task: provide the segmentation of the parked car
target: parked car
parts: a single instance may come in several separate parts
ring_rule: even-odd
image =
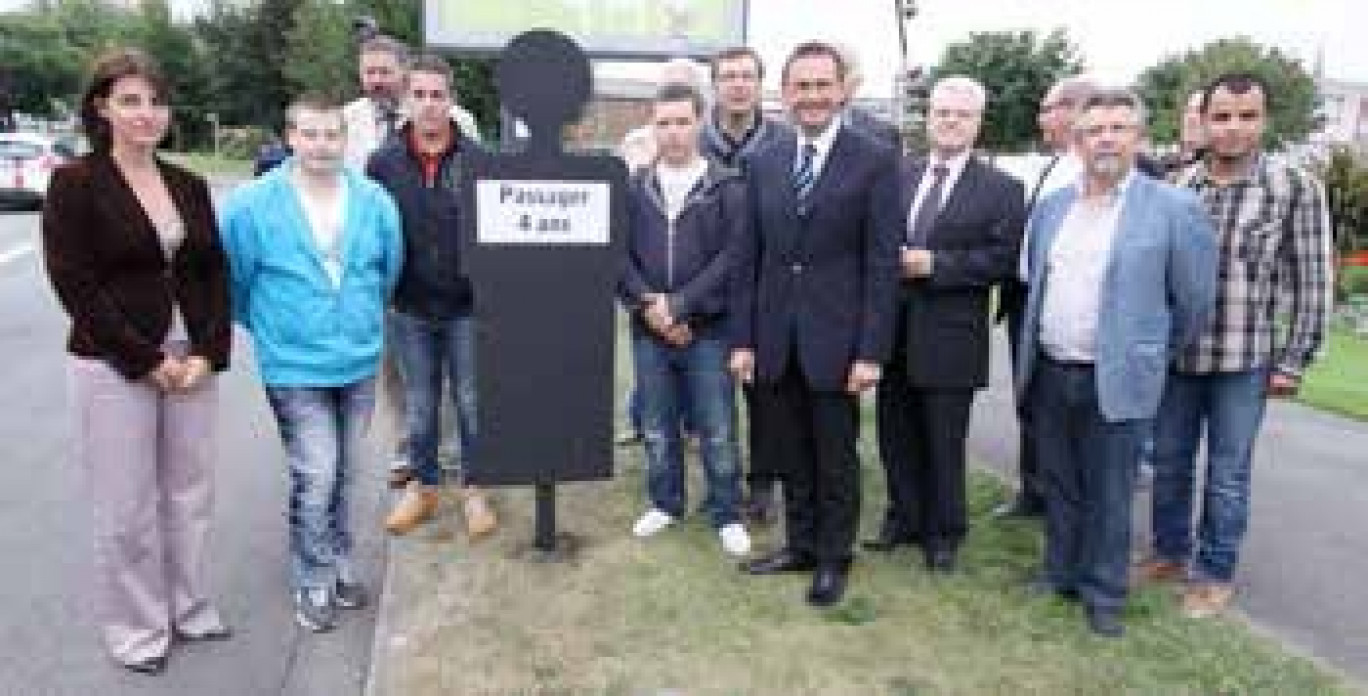
[[[53,170],[65,162],[82,154],[86,147],[83,138],[73,135],[55,135],[27,132],[0,133],[0,205],[41,206]]]

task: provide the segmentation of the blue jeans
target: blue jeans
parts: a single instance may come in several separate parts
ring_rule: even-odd
[[[374,405],[374,378],[368,378],[351,384],[335,387],[266,387],[266,394],[284,444],[290,473],[289,511],[292,585],[297,589],[331,589],[339,579],[352,580],[351,555],[353,544],[348,521],[347,485],[351,474],[358,466],[365,447],[365,438]]]
[[[472,458],[476,433],[475,320],[469,316],[443,320],[430,320],[393,312],[390,318],[390,337],[404,387],[408,452],[408,460],[419,482],[428,485],[437,485],[441,479],[439,460],[442,394],[444,381],[449,383],[462,461],[468,466]]]
[[[1249,518],[1252,451],[1265,413],[1268,370],[1260,369],[1241,372],[1204,375],[1170,374],[1157,421],[1152,498],[1152,527],[1156,556],[1165,560],[1187,563],[1193,552],[1193,493],[1197,452],[1205,429],[1208,459],[1193,575],[1198,580],[1229,582],[1233,577]]]
[[[1060,590],[1075,590],[1089,606],[1119,610],[1126,601],[1130,555],[1132,496],[1142,443],[1148,432],[1150,420],[1108,421],[1100,413],[1094,369],[1089,366],[1067,366],[1042,359],[1033,377],[1028,398],[1033,415],[1034,442],[1046,512],[1045,579]]]
[[[642,406],[643,435],[648,467],[648,495],[653,506],[678,519],[685,514],[686,500],[684,463],[680,429],[681,392],[689,392],[688,408],[691,413],[690,421],[698,427],[707,485],[707,495],[703,506],[714,526],[719,527],[737,522],[740,493],[739,448],[737,440],[734,386],[726,365],[728,348],[724,339],[698,338],[686,347],[672,347],[654,336],[634,335],[633,347],[637,389]]]
[[[692,408],[689,389],[686,380],[681,379],[679,386],[679,397],[680,421],[682,429],[687,433],[693,434],[697,432],[692,419]],[[639,389],[634,386],[627,395],[627,414],[630,427],[633,432],[639,433],[643,432],[642,419],[642,401]]]

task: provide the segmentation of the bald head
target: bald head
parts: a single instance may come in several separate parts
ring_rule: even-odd
[[[1073,126],[1078,117],[1082,104],[1097,90],[1097,86],[1093,81],[1079,77],[1070,77],[1058,81],[1047,92],[1041,104],[1038,116],[1038,122],[1044,144],[1052,151],[1061,152],[1068,149],[1071,140]]]

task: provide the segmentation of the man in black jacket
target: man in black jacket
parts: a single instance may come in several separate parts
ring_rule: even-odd
[[[733,382],[727,370],[727,296],[735,244],[742,237],[749,213],[743,183],[736,172],[701,156],[698,137],[704,112],[703,97],[692,86],[677,84],[662,86],[653,104],[652,132],[658,150],[658,162],[639,171],[630,183],[627,252],[619,293],[631,316],[631,338],[647,463],[649,508],[634,525],[634,535],[649,538],[686,515],[684,463],[678,414],[683,403],[692,411],[688,420],[698,429],[708,491],[703,505],[728,554],[743,556],[750,551],[750,540],[739,518],[739,464]],[[680,398],[686,388],[690,398]]]
[[[957,550],[967,530],[965,491],[965,440],[975,390],[987,386],[991,289],[1014,272],[1025,214],[1022,183],[974,157],[972,149],[978,133],[987,96],[983,85],[967,77],[946,77],[931,90],[928,129],[931,151],[924,160],[906,163],[900,176],[900,209],[906,216],[901,254],[902,279],[896,309],[893,356],[878,387],[877,415],[880,453],[886,474],[890,501],[880,535],[865,546],[884,551],[903,544],[921,543],[929,570],[946,572],[953,569]]]
[[[744,170],[748,158],[793,134],[790,126],[764,115],[761,102],[764,65],[760,55],[752,48],[743,46],[727,49],[715,55],[710,63],[715,103],[705,121],[700,138],[703,155],[726,166]],[[744,384],[743,391],[746,401],[749,467],[746,478],[748,495],[743,507],[747,519],[754,524],[769,524],[773,518],[774,498],[778,476],[778,463],[765,452],[765,439],[760,435],[761,423],[755,416],[754,389]]]
[[[409,68],[406,97],[411,121],[370,158],[366,173],[390,191],[402,215],[406,260],[394,297],[389,335],[403,380],[409,461],[416,475],[385,522],[387,531],[402,536],[436,514],[441,470],[438,463],[440,408],[444,382],[449,382],[462,455],[469,462],[476,434],[473,293],[460,260],[458,174],[462,155],[479,146],[463,135],[451,116],[453,102],[451,69],[439,56],[420,56]],[[480,491],[467,487],[464,500],[468,531],[474,538],[491,532],[496,524],[494,513]]]

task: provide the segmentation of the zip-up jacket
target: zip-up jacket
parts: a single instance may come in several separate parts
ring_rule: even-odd
[[[393,298],[393,309],[406,315],[438,321],[469,315],[474,307],[472,286],[463,271],[459,234],[461,217],[458,184],[461,156],[479,146],[456,129],[452,145],[441,156],[435,172],[428,172],[410,145],[411,125],[406,125],[400,133],[370,157],[365,173],[388,191],[394,199],[401,215],[406,253],[403,270]]]
[[[630,180],[628,190],[629,227],[624,267],[619,285],[619,296],[633,316],[633,329],[649,332],[643,316],[647,294],[667,293],[672,316],[687,322],[695,333],[722,332],[735,247],[745,235],[749,217],[744,182],[736,171],[711,161],[701,179],[687,196],[677,217],[671,220],[653,167],[644,169]]]

